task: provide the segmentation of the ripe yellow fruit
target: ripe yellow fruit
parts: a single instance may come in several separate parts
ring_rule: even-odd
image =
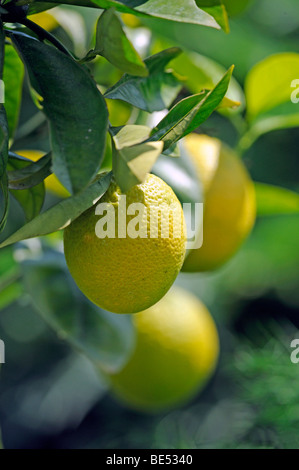
[[[111,376],[111,387],[114,394],[131,408],[147,412],[161,411],[184,404],[203,388],[213,373],[215,369],[219,353],[219,340],[217,331],[214,321],[206,307],[192,294],[176,287],[169,291],[161,301],[147,310],[132,316],[137,336],[135,349],[129,361],[121,371]]]
[[[97,204],[84,213],[65,229],[64,238],[65,256],[70,271],[79,288],[89,299],[102,308],[115,313],[136,313],[149,307],[161,299],[172,285],[180,270],[185,257],[186,233],[184,215],[179,202],[171,188],[159,178],[153,175],[148,175],[144,183],[133,186],[126,194],[125,209],[122,209],[124,195],[113,179],[101,202],[111,204],[115,212],[115,237],[98,238],[95,232],[96,226],[102,218],[95,215]],[[132,203],[141,203],[144,210],[142,217],[143,223],[137,225],[146,227],[145,237],[133,238],[129,236],[129,225],[136,218],[134,209],[133,215],[127,215],[127,225],[118,223],[119,217],[126,213]],[[161,210],[157,216],[159,230],[156,234],[156,238],[151,237],[151,216],[160,208]],[[177,210],[170,213],[169,219],[165,217],[166,211],[173,203]],[[119,236],[119,227],[126,230],[124,234]],[[164,237],[163,233],[167,235],[166,230],[169,226],[169,236]]]
[[[62,185],[54,174],[51,175],[45,179],[45,188],[54,194],[62,198],[68,197],[71,195],[70,194],[66,188]],[[31,160],[34,162],[38,161],[41,157],[45,155],[45,153],[41,151],[35,150],[21,150],[17,152],[22,156]]]
[[[204,197],[203,246],[195,250],[190,250],[183,267],[183,271],[193,272],[208,271],[217,268],[227,261],[237,250],[250,232],[254,224],[256,216],[256,202],[254,185],[243,163],[233,151],[217,139],[203,135],[191,134],[184,139],[185,146],[190,156],[203,188]]]

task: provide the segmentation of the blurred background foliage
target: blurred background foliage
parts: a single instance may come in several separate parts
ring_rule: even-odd
[[[216,448],[298,448],[297,430],[299,422],[299,368],[290,359],[292,339],[298,337],[299,319],[299,215],[259,217],[255,229],[246,243],[233,259],[217,272],[208,274],[180,274],[176,283],[195,293],[207,306],[216,320],[221,336],[221,356],[217,371],[207,389],[187,407],[155,416],[129,411],[115,401],[109,393],[104,371],[120,367],[134,346],[134,336],[129,317],[107,314],[84,299],[66,273],[62,252],[61,233],[19,244],[0,251],[0,335],[6,346],[6,364],[0,369],[0,419],[4,446],[8,448]],[[230,16],[230,34],[212,29],[162,20],[142,19],[124,15],[127,33],[142,57],[168,46],[180,46],[190,54],[189,64],[174,65],[175,73],[186,73],[190,81],[183,85],[194,93],[214,82],[224,69],[235,63],[234,81],[229,96],[245,105],[243,91],[247,74],[256,63],[274,53],[296,51],[299,35],[298,0],[255,0],[243,2],[227,0]],[[249,149],[244,148],[244,160],[254,180],[284,187],[299,192],[298,128],[271,131],[257,139]],[[95,32],[95,10],[62,5],[47,12],[47,28],[79,57],[91,50]],[[49,150],[48,130],[44,115],[35,107],[25,80],[19,124],[16,133],[13,150],[30,149]],[[200,131],[219,138],[233,147],[237,145],[238,126],[242,125],[238,112],[218,112],[200,127]],[[136,113],[128,103],[108,99],[111,123],[116,126],[134,122],[155,124],[159,120],[157,114]],[[90,64],[94,77],[103,91],[121,77],[121,72],[100,57]],[[2,239],[21,225],[24,217],[16,202],[12,200],[13,209]],[[47,192],[45,206],[49,207],[59,200],[53,192]],[[104,166],[111,168],[111,150],[108,142]],[[97,374],[88,358],[97,363]],[[291,111],[299,114],[298,104]],[[72,347],[66,340],[72,337]],[[100,342],[101,350],[95,347]]]

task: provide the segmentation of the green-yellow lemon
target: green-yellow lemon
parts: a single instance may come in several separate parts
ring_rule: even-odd
[[[199,249],[190,250],[183,267],[183,271],[194,272],[214,270],[220,266],[233,256],[250,232],[254,224],[256,216],[256,202],[254,185],[243,163],[234,152],[219,140],[203,135],[191,134],[185,138],[184,143],[203,188],[204,198],[203,231],[203,244]]]
[[[162,300],[147,310],[137,314],[132,317],[137,336],[135,350],[125,367],[119,372],[111,376],[111,387],[116,397],[133,409],[150,412],[161,411],[184,404],[202,389],[214,372],[219,353],[219,342],[217,330],[213,319],[206,307],[192,294],[184,290],[173,287]]]
[[[99,217],[96,213],[98,203],[84,213],[65,229],[64,238],[65,255],[69,270],[81,291],[93,302],[104,309],[117,313],[136,313],[149,307],[161,299],[172,285],[180,270],[185,257],[186,233],[184,215],[180,204],[172,189],[161,179],[153,175],[148,175],[144,183],[133,186],[127,193],[123,195],[113,178],[106,194],[101,198],[100,203],[107,204],[112,211],[112,229],[106,236],[103,229],[101,237],[96,231],[98,226],[107,219],[108,210]],[[141,226],[143,230],[139,232]]]

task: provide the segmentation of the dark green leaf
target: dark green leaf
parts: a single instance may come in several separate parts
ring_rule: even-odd
[[[161,140],[163,141],[166,149],[183,137],[194,131],[198,126],[202,124],[221,103],[225,95],[228,88],[233,69],[232,66],[214,88],[208,92],[204,92],[201,94],[193,95],[180,101],[170,111],[153,130],[150,139],[154,141]]]
[[[32,85],[36,91],[43,99],[42,103],[44,111],[50,122],[51,139],[53,160],[53,171],[64,186],[72,193],[76,193],[88,184],[98,171],[104,154],[106,134],[108,123],[108,114],[105,101],[97,88],[95,83],[85,70],[69,57],[53,47],[27,37],[21,34],[11,33],[12,40],[24,61],[28,69]]]
[[[27,261],[23,263],[25,289],[31,296],[34,305],[47,323],[64,339],[87,356],[101,369],[107,372],[115,372],[123,366],[131,353],[134,346],[134,331],[130,321],[127,316],[118,316],[104,311],[92,304],[81,294],[68,272],[63,256],[56,253],[51,253],[38,261]]]
[[[20,106],[21,104],[22,88],[24,73],[24,68],[23,64],[14,48],[10,45],[6,45],[5,54],[4,71],[3,78],[5,85],[5,106],[7,115],[9,132],[10,138],[12,138],[18,121]]]
[[[130,74],[144,77],[148,75],[147,69],[141,58],[127,37],[123,30],[121,22],[117,15],[114,13],[114,9],[109,9],[102,14],[99,19],[97,24],[95,49],[89,52],[87,57],[90,57],[100,55],[104,57],[111,63],[118,68]]]
[[[10,192],[13,196],[20,204],[24,212],[26,218],[26,222],[28,222],[38,215],[42,208],[44,200],[45,194],[45,188],[43,182],[28,189],[17,189],[19,190],[10,189]],[[12,155],[10,154],[7,167],[8,171],[8,174],[10,174],[26,170],[32,166],[32,162],[29,160],[19,156],[20,155]]]
[[[118,11],[125,13],[129,13],[137,15],[147,15],[179,22],[198,24],[207,26],[219,29],[217,22],[207,13],[197,7],[194,0],[176,0],[175,7],[171,8],[168,1],[162,0],[122,0],[118,1],[110,0],[63,0],[58,4],[68,4],[89,7],[105,9],[113,7]],[[38,5],[39,0],[37,0],[34,5]],[[40,3],[44,6],[44,1]],[[54,5],[57,1],[53,0]]]
[[[285,188],[270,185],[262,183],[255,183],[256,196],[257,200],[257,212],[258,216],[265,216],[290,214],[294,214],[299,213],[299,194]]]
[[[177,77],[170,71],[164,71],[167,64],[181,53],[180,48],[170,48],[146,59],[145,63],[149,72],[149,77],[141,77],[125,74],[116,84],[106,91],[105,97],[112,99],[119,99],[129,103],[147,112],[151,112],[163,110],[169,107],[179,92],[182,86]]]
[[[41,158],[36,162],[24,163],[23,159],[18,159],[14,156],[10,156],[10,160],[14,169],[7,172],[9,183],[9,189],[21,190],[24,189],[29,189],[41,183],[45,178],[51,174],[51,152]],[[18,162],[22,162],[23,164],[15,166],[12,161]]]
[[[43,213],[39,215],[25,225],[3,242],[1,243],[0,248],[22,240],[44,235],[63,229],[86,210],[95,204],[107,190],[111,179],[111,174],[110,172],[93,183],[79,194],[63,200]]]
[[[0,104],[0,190],[1,194],[0,199],[0,232],[4,229],[7,220],[9,203],[8,190],[8,180],[6,172],[7,163],[8,159],[8,127],[6,113],[5,109],[3,104]]]
[[[5,172],[4,174],[0,180],[0,200],[1,204],[0,221],[0,232],[3,230],[6,224],[8,213],[9,202],[8,191],[8,180]]]

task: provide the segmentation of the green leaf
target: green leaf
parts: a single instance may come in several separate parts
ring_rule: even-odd
[[[21,103],[23,79],[24,75],[24,68],[23,64],[14,48],[10,45],[6,45],[5,50],[5,57],[3,78],[5,85],[5,106],[8,120],[9,136],[12,138],[18,122],[19,112]]]
[[[252,121],[259,115],[268,111],[283,103],[291,102],[291,95],[294,90],[292,86],[294,79],[298,79],[299,63],[299,54],[295,53],[280,53],[271,56],[260,62],[251,69],[247,76],[245,84],[245,92],[247,103],[248,120]]]
[[[113,172],[117,183],[124,192],[128,191],[131,187],[144,181],[163,149],[163,142],[140,143],[149,138],[150,128],[145,126],[129,125],[123,127],[119,132],[114,135],[113,140],[114,143],[112,151]]]
[[[24,278],[24,285],[26,290],[32,298],[33,304],[44,319],[57,334],[93,361],[95,365],[105,372],[115,372],[123,367],[131,353],[135,342],[134,330],[128,316],[117,316],[102,310],[90,302],[84,297],[76,286],[67,269],[63,256],[55,252],[46,254],[40,261],[28,260],[23,263]]]
[[[110,172],[93,183],[79,194],[63,200],[46,211],[44,213],[40,214],[21,228],[0,244],[0,248],[10,245],[19,241],[40,236],[49,234],[66,227],[75,219],[85,211],[92,206],[101,198],[108,188],[111,180],[111,174]]]
[[[108,114],[105,101],[89,74],[79,65],[69,57],[53,47],[21,34],[11,33],[12,40],[28,69],[32,85],[38,94],[43,97],[43,109],[50,122],[50,128],[53,162],[53,171],[64,186],[72,193],[76,193],[88,184],[98,171],[104,154],[106,134],[108,123]]]
[[[64,0],[58,3],[61,4],[68,4],[89,7],[105,9],[113,7],[118,11],[125,13],[130,13],[136,15],[146,15],[178,22],[197,24],[219,29],[219,26],[212,16],[198,8],[194,0],[176,0],[175,7],[170,9],[169,2],[162,0],[122,0],[118,1],[110,0]],[[34,5],[38,5],[39,0],[37,0]],[[57,0],[49,3],[57,3]]]
[[[98,20],[96,32],[96,42],[95,49],[89,52],[87,56],[91,58],[100,55],[106,58],[111,63],[118,68],[130,74],[144,77],[148,75],[147,69],[141,58],[127,37],[123,30],[121,22],[117,15],[114,13],[114,9],[109,9],[102,14]]]
[[[205,89],[212,89],[225,73],[225,68],[210,58],[193,52],[185,52],[182,54],[173,61],[172,66],[175,72],[184,77],[186,86],[194,95]],[[231,77],[230,83],[227,92],[226,98],[227,98],[233,101],[238,112],[241,112],[245,106],[245,97],[242,88],[235,78]],[[221,104],[225,105],[225,101]]]
[[[24,212],[26,218],[26,222],[28,222],[38,215],[40,212],[44,203],[45,191],[44,183],[43,182],[26,189],[10,189],[10,192],[13,196],[20,204]],[[18,172],[26,170],[32,166],[32,161],[18,155],[14,155],[10,154],[7,167],[8,171],[8,175]]]
[[[113,86],[106,91],[105,97],[112,99],[119,99],[132,104],[132,105],[150,113],[168,108],[176,97],[182,86],[177,77],[170,71],[164,70],[168,63],[181,53],[180,48],[170,48],[148,58],[144,61],[147,67],[149,73],[149,77],[139,77],[126,74]]]
[[[295,214],[299,214],[299,194],[285,188],[270,185],[262,183],[255,183],[256,196],[257,200],[257,216],[270,216],[274,215]]]
[[[56,6],[55,1],[54,3],[39,1],[34,1],[34,2],[29,4],[28,15],[31,15],[37,13],[42,12],[46,10],[50,9]]]
[[[6,174],[5,172],[4,174],[0,180],[0,200],[1,204],[0,221],[0,232],[3,230],[6,224],[8,213],[9,204],[8,181]]]
[[[6,170],[8,159],[8,126],[5,108],[4,108],[3,104],[0,104],[0,191],[1,195],[0,200],[0,232],[3,230],[6,224],[8,213],[9,204],[8,181]]]
[[[295,114],[278,116],[262,117],[258,119],[253,124],[245,134],[244,133],[238,144],[238,149],[241,154],[250,148],[260,136],[269,132],[276,130],[292,128],[299,127],[299,113]]]
[[[112,133],[115,144],[118,149],[135,145],[143,142],[148,139],[151,133],[150,127],[141,125],[127,125],[120,128],[111,128],[110,131]]]
[[[197,6],[201,8],[203,10],[210,15],[214,17],[217,22],[225,32],[229,33],[229,24],[227,12],[222,0],[196,0],[196,2]]]
[[[25,159],[17,155],[11,155],[9,160],[14,170],[8,169],[7,175],[9,182],[9,189],[21,190],[24,189],[29,189],[43,182],[45,178],[51,174],[51,152],[44,156],[36,162],[32,162]]]
[[[127,192],[132,187],[137,184],[144,182],[146,176],[150,171],[163,149],[163,142],[151,142],[137,145],[130,147],[125,147],[119,150],[114,147],[112,156],[113,158],[113,172],[116,180],[123,192]]]
[[[198,127],[202,124],[221,103],[227,91],[232,73],[233,69],[233,65],[226,73],[218,83],[213,90],[199,94],[191,96],[182,100],[173,107],[170,111],[158,124],[153,130],[150,139],[155,141],[162,140],[164,143],[164,149],[166,149],[183,137],[194,131]]]

